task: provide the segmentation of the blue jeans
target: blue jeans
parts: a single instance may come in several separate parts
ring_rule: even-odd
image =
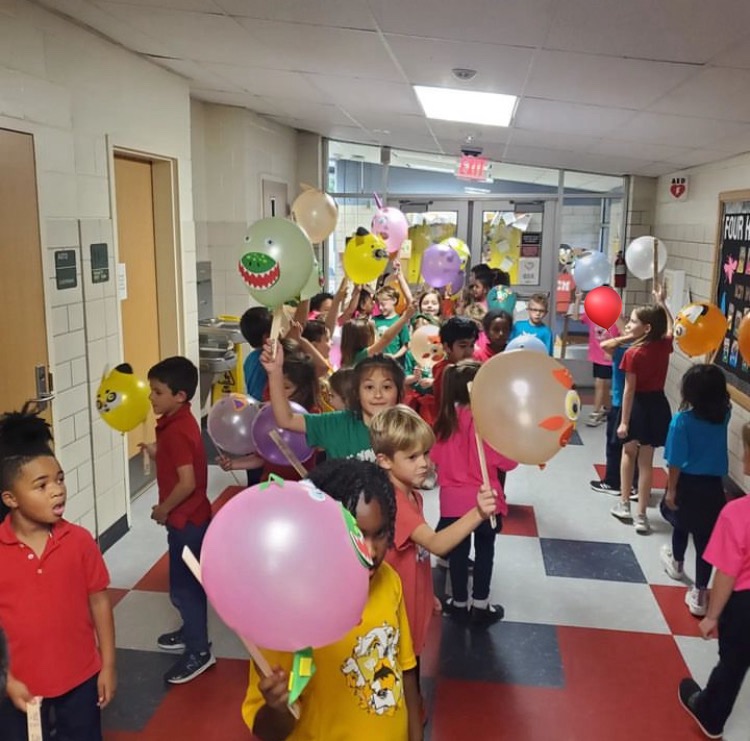
[[[208,527],[208,523],[199,526],[189,523],[184,528],[180,529],[167,525],[169,556],[169,581],[171,602],[179,612],[183,622],[182,631],[187,653],[199,653],[208,651],[209,647],[207,627],[207,601],[204,589],[185,564],[182,558],[183,548],[187,546],[198,559],[204,537]]]
[[[51,733],[55,730],[54,741],[102,741],[100,710],[98,706],[97,674],[63,695],[53,698],[44,698],[41,708],[42,730],[44,740],[52,738]],[[27,716],[15,708],[7,697],[0,703],[0,737],[4,741],[27,741]]]

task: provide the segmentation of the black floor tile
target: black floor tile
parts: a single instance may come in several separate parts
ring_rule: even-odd
[[[541,538],[540,542],[547,576],[554,576],[637,583],[648,583],[641,569],[630,545],[617,543],[596,542]]]

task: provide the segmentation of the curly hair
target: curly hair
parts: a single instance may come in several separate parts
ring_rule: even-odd
[[[356,509],[361,497],[368,504],[374,499],[378,502],[387,521],[388,547],[393,545],[395,533],[396,501],[393,487],[386,472],[373,462],[354,459],[327,460],[308,473],[309,480],[318,488],[340,503],[356,518]]]

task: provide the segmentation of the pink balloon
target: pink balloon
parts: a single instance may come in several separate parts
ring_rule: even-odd
[[[369,573],[354,547],[361,538],[359,531],[350,533],[341,505],[308,482],[288,482],[276,480],[241,491],[221,508],[209,526],[201,551],[202,581],[210,602],[227,625],[242,636],[264,648],[293,652],[309,646],[317,647],[336,642],[360,622],[369,590]]]
[[[208,433],[215,445],[223,451],[233,455],[245,455],[254,451],[255,447],[251,433],[252,424],[260,408],[259,403],[251,397],[243,394],[233,393],[219,399],[210,410],[207,421]]]
[[[341,337],[340,330],[336,329],[332,338],[330,352],[328,360],[332,368],[335,370],[339,369],[341,362]]]
[[[278,426],[270,403],[264,405],[260,410],[253,421],[251,432],[256,452],[265,460],[276,465],[290,465],[287,459],[270,436],[270,432],[275,430],[300,461],[306,461],[311,457],[314,451],[306,442],[306,434],[282,429]],[[294,402],[290,402],[293,413],[306,414],[306,410],[300,405]]]
[[[386,244],[387,252],[391,255],[397,254],[401,248],[403,242],[407,239],[409,226],[406,216],[398,209],[390,207],[379,208],[372,220],[371,225],[371,232],[381,238]]]

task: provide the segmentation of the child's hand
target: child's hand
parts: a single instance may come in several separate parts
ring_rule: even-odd
[[[303,326],[299,322],[292,320],[288,331],[286,335],[286,339],[292,340],[296,342],[299,342],[302,336]]]
[[[667,293],[665,284],[659,282],[655,287],[652,293],[655,301],[660,306],[664,304],[666,300]]]
[[[477,510],[484,521],[496,513],[497,501],[497,495],[495,491],[489,487],[484,485],[479,488],[477,495]]]
[[[676,497],[676,491],[669,489],[667,489],[664,499],[665,504],[669,509],[674,511],[677,510]]]
[[[617,437],[620,439],[625,439],[628,434],[628,425],[621,423],[617,429]]]
[[[151,519],[161,525],[166,525],[167,519],[169,513],[164,507],[163,505],[155,505],[152,509]]]
[[[106,707],[114,697],[117,685],[117,679],[114,666],[108,667],[103,666],[100,672],[97,680],[98,706],[102,709]]]
[[[217,456],[216,455],[216,459],[223,471],[229,471],[233,470],[234,460],[222,452],[219,452]]]
[[[24,683],[9,675],[7,682],[6,692],[13,705],[20,711],[25,713],[27,703],[33,702],[35,698]]]
[[[261,356],[260,361],[263,367],[269,375],[282,372],[284,356],[282,344],[275,340],[276,347],[275,358],[273,355],[273,343],[270,339],[265,342]]]
[[[409,320],[417,313],[418,309],[418,305],[416,299],[410,302],[405,311],[404,314],[407,318]]]
[[[155,459],[156,453],[156,443],[145,443],[143,442],[138,444],[139,449],[143,451],[145,450],[148,455],[151,459]]]
[[[346,296],[348,290],[349,282],[348,278],[345,275],[342,279],[337,291],[337,295],[342,298]]]
[[[418,382],[422,380],[423,374],[423,369],[418,364],[414,369],[413,375],[414,375],[416,381]]]
[[[699,629],[704,640],[707,640],[713,638],[718,638],[718,620],[710,617],[705,617],[699,624]]]
[[[288,687],[288,675],[279,667],[275,667],[272,671],[271,675],[261,678],[259,682],[259,689],[264,699],[266,705],[270,708],[277,711],[285,711],[288,705],[289,698]]]

